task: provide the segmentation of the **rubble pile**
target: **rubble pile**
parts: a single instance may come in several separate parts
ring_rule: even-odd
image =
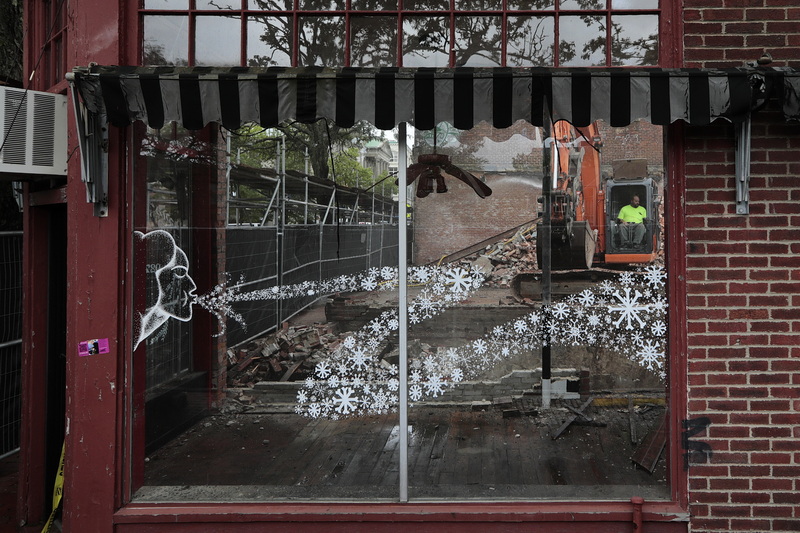
[[[316,364],[325,357],[341,343],[341,338],[336,332],[336,325],[331,323],[297,327],[291,327],[286,324],[277,332],[252,341],[243,347],[228,350],[228,370],[227,379],[229,387],[253,387],[258,381],[294,381],[303,380],[310,376]]]
[[[520,229],[510,238],[488,246],[482,251],[467,258],[473,266],[481,269],[486,277],[485,286],[506,288],[510,286],[513,279],[518,273],[526,273],[537,270],[535,224]]]

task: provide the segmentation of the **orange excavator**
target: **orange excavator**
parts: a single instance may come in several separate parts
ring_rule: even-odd
[[[552,125],[552,136],[545,141],[545,158],[549,153],[552,172],[551,210],[551,269],[556,270],[572,270],[619,264],[651,263],[658,253],[660,238],[660,198],[657,185],[647,174],[647,160],[626,160],[615,162],[613,177],[604,176],[601,171],[601,151],[602,143],[596,123],[584,128],[576,128],[564,120]],[[647,216],[643,223],[643,237],[635,242],[622,231],[617,219],[621,208],[630,203],[634,196],[638,197],[641,206],[645,208]],[[537,226],[537,256],[540,265],[544,231],[541,222]]]

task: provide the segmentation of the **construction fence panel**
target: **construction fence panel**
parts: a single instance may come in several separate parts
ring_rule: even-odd
[[[235,309],[241,316],[244,326],[231,319],[227,321],[227,338],[229,347],[234,347],[275,329],[282,323],[324,296],[312,290],[307,296],[284,299],[270,299],[268,291],[276,287],[290,288],[305,283],[314,283],[344,275],[353,275],[371,268],[397,265],[398,253],[398,226],[385,224],[373,225],[315,225],[287,225],[281,232],[275,227],[229,227],[227,231],[226,262],[230,285],[236,285],[241,295],[252,294],[252,298],[237,298]]]
[[[22,232],[0,232],[0,458],[15,452],[19,449],[21,413],[21,382],[22,352],[21,328],[22,317]]]

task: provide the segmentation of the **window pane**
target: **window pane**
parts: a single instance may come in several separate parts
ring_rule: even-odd
[[[278,11],[287,11],[293,9],[293,0],[248,0],[251,9]]]
[[[188,65],[188,17],[182,16],[145,16],[144,21],[143,52],[143,65]]]
[[[351,0],[351,9],[359,11],[371,11],[394,10],[398,9],[397,0]]]
[[[403,27],[403,65],[410,67],[446,67],[449,63],[449,19],[445,17],[430,18],[426,17],[405,17]]]
[[[613,9],[658,9],[658,0],[613,0]]]
[[[397,17],[360,17],[352,16],[351,21],[351,30],[352,34],[351,45],[351,65],[367,67],[374,66],[395,66],[397,62]]]
[[[606,64],[606,44],[605,17],[597,16],[564,16],[559,19],[560,29],[559,56],[560,66],[601,66]]]
[[[247,126],[229,139],[217,137],[210,128],[189,136],[173,130],[173,125],[146,134],[137,148],[136,170],[143,179],[135,194],[134,273],[136,418],[144,430],[143,486],[133,495],[136,501],[223,501],[398,499],[398,425],[397,296],[399,229],[393,179],[383,179],[396,169],[396,149],[366,124],[350,130],[330,129],[334,151],[331,164],[325,123],[284,126],[281,131]]]
[[[556,0],[508,0],[508,9],[522,9],[529,10],[548,9],[546,10],[554,9]]]
[[[196,9],[201,10],[221,10],[242,9],[242,0],[196,0]]]
[[[144,0],[144,9],[153,9],[176,10],[184,10],[189,8],[189,0]]]
[[[403,5],[403,9],[409,11],[419,11],[428,10],[435,11],[448,10],[450,5],[449,0],[404,0]]]
[[[322,17],[310,16],[301,18],[300,23],[299,66],[340,66],[344,64],[344,17]]]
[[[345,0],[300,0],[299,5],[299,9],[304,10],[319,10],[323,11],[330,10],[345,10]]]
[[[658,65],[658,15],[612,15],[612,65]]]
[[[553,17],[517,17],[509,16],[507,26],[508,35],[507,48],[507,66],[554,66],[554,45],[555,41]]]
[[[409,469],[410,497],[424,499],[595,499],[629,501],[632,494],[643,493],[653,500],[669,498],[663,458],[651,474],[630,462],[647,433],[657,428],[666,411],[664,371],[666,312],[663,258],[657,252],[657,229],[644,223],[640,242],[630,245],[649,250],[618,276],[611,273],[595,280],[572,273],[554,277],[551,305],[543,305],[537,249],[540,227],[537,222],[545,157],[550,158],[542,130],[522,121],[500,131],[484,123],[464,132],[440,123],[434,140],[432,132],[417,132],[409,172],[419,172],[412,197],[413,265],[409,275],[410,433]],[[616,242],[617,228],[612,221],[633,193],[639,195],[653,221],[660,219],[663,161],[661,145],[647,140],[660,135],[660,128],[642,124],[631,128],[582,128],[589,141],[564,123],[554,135],[563,140],[553,164],[560,168],[554,212],[570,215],[573,230],[597,231],[599,242],[608,242],[595,266],[610,265],[626,252]],[[586,258],[584,243],[556,236],[553,241],[554,270],[578,270],[587,276],[586,262],[579,268],[576,257]],[[542,408],[541,379],[544,347],[551,351],[551,407]],[[423,157],[434,152],[445,159],[435,180],[425,180]],[[639,169],[629,172],[614,161],[635,152]],[[475,179],[476,188],[454,177],[455,172],[469,172]],[[565,218],[553,217],[554,232],[565,230]],[[429,265],[438,265],[445,273],[441,279],[432,274]],[[597,139],[604,141],[602,155],[590,147]],[[492,190],[484,199],[475,193],[484,185]],[[586,420],[573,415],[583,407]]]
[[[456,0],[455,5],[456,10],[466,11],[467,10],[498,10],[502,9],[502,0]]]
[[[562,10],[601,9],[605,8],[606,4],[605,0],[560,0],[559,3]]]
[[[291,66],[291,50],[292,36],[291,19],[280,17],[252,17],[248,19],[247,56],[247,65],[264,67],[273,66]]]
[[[455,46],[456,66],[499,66],[501,61],[501,17],[484,17],[462,16],[456,18],[456,41]]]
[[[241,64],[241,23],[239,17],[200,16],[196,20],[195,63],[199,65],[218,66]],[[219,35],[224,35],[226,39],[219,39]]]

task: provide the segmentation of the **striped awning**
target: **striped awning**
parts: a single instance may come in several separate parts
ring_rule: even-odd
[[[381,129],[390,129],[404,121],[419,129],[430,129],[445,120],[459,129],[468,129],[483,120],[501,129],[523,119],[535,125],[565,119],[580,127],[601,119],[613,126],[624,126],[641,119],[661,126],[680,120],[701,126],[720,118],[739,122],[771,98],[779,99],[787,120],[800,120],[800,71],[789,68],[677,69],[616,69],[464,68],[444,69],[422,68],[299,68],[99,67],[74,70],[74,80],[88,111],[107,116],[108,122],[121,127],[139,120],[156,129],[173,120],[194,131],[214,121],[231,130],[249,122],[271,127],[285,121],[313,122],[324,117],[345,128],[366,120]]]

